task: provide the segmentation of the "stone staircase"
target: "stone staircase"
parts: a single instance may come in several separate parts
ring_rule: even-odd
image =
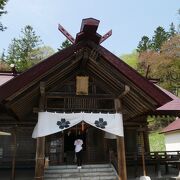
[[[77,169],[77,166],[75,165],[71,165],[53,166],[49,166],[48,169],[45,170],[44,176],[44,180],[118,180],[116,172],[112,166],[113,165],[107,164],[95,164],[93,165],[84,165],[83,164],[82,169]]]

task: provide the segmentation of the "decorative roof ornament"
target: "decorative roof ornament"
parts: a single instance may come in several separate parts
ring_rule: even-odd
[[[82,22],[81,28],[79,33],[77,34],[76,39],[61,25],[59,23],[58,28],[58,29],[68,40],[74,44],[85,39],[89,39],[93,41],[97,44],[100,44],[110,37],[112,34],[112,30],[110,30],[105,34],[102,36],[96,32],[100,21],[93,18],[86,18],[88,19],[83,19]]]

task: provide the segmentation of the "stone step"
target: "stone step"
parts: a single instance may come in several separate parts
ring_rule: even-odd
[[[50,178],[50,179],[45,177],[44,180],[118,180],[118,178],[116,177],[109,177],[105,176],[107,177],[80,177],[74,178],[76,177],[72,178],[54,178],[56,179]]]
[[[44,179],[45,180],[104,180],[117,180],[117,177],[115,171],[111,165],[109,164],[93,164],[91,165],[84,165],[83,164],[82,169],[77,169],[77,166],[75,165],[67,165],[57,166],[53,166],[47,167],[49,168],[45,170]]]
[[[82,176],[80,177],[91,176],[113,176],[114,174],[114,172],[112,171],[108,172],[104,172],[105,171],[101,172],[95,172],[91,173],[93,172],[89,172],[81,173],[82,172],[76,173],[55,173],[57,174],[47,173],[46,172],[45,177],[69,177],[74,176],[72,177],[77,177]]]
[[[60,178],[62,177],[56,178],[46,178],[45,176],[44,180],[117,180],[119,179],[115,176],[97,176],[91,177],[93,176],[89,176],[85,177],[68,177]]]
[[[52,173],[50,174],[55,173],[72,173],[83,172],[81,173],[86,172],[101,172],[106,171],[104,172],[109,172],[113,171],[113,169],[109,167],[110,168],[97,168],[99,167],[95,168],[86,168],[82,167],[82,169],[73,168],[63,169],[49,169],[45,170],[45,174],[48,173]]]
[[[58,165],[56,166],[49,166],[48,169],[68,169],[71,168],[69,169],[73,168],[77,168],[77,165]],[[99,168],[104,167],[111,167],[111,165],[109,164],[86,164],[88,165],[83,165],[83,168],[94,168],[101,167]]]

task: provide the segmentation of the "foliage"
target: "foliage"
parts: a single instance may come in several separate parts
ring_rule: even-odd
[[[119,57],[121,58],[121,59],[133,68],[136,69],[137,67],[138,57],[138,53],[135,51],[133,51],[133,52],[129,54],[125,54]]]
[[[138,45],[137,50],[137,52],[142,53],[140,52],[148,51],[146,50],[151,49],[151,40],[148,38],[150,37],[144,36],[141,38],[141,40]]]
[[[173,23],[171,23],[170,26],[169,31],[166,32],[163,28],[159,26],[154,32],[154,34],[151,39],[146,36],[142,38],[138,45],[137,50],[139,53],[137,69],[142,75],[150,79],[158,79],[159,85],[170,91],[178,96],[180,93],[180,34],[177,32]],[[149,128],[153,130],[157,130],[162,128],[166,126],[175,119],[168,117],[157,117],[155,118],[149,118]],[[162,149],[153,148],[153,150],[160,150]],[[157,136],[157,133],[154,135]],[[179,13],[180,16],[180,10]],[[155,143],[150,143],[153,144]]]
[[[164,43],[165,42],[169,39],[178,34],[173,23],[171,23],[170,26],[169,31],[164,31],[166,30],[162,27],[161,26],[157,27],[151,40],[148,36],[146,36],[144,35],[141,39],[139,43],[138,44],[137,48],[137,52],[141,53],[149,51],[154,51],[159,52],[161,48]]]
[[[157,116],[155,117],[148,117],[148,126],[151,130],[156,131],[163,128],[167,126],[172,122],[173,122],[175,118],[171,116]]]
[[[49,46],[44,46],[36,48],[32,51],[31,55],[32,59],[32,65],[33,65],[41,61],[42,60],[46,59],[47,58],[53,54],[55,53],[54,49],[53,49]]]
[[[4,8],[8,0],[0,0],[0,17],[4,14],[8,13],[6,12],[8,11],[4,11]],[[4,31],[6,28],[6,26],[5,28],[1,22],[0,23],[0,31]]]
[[[6,71],[10,70],[10,68],[6,62],[0,60],[0,71]]]
[[[153,132],[149,134],[149,141],[150,147],[150,151],[165,151],[165,145],[164,134],[159,134],[159,132]]]
[[[5,60],[5,56],[4,49],[0,57],[0,71],[6,71],[10,70],[10,68],[6,62]]]
[[[170,25],[169,33],[169,37],[172,37],[176,35],[177,33],[176,28],[175,30],[175,26],[172,22]]]
[[[180,9],[178,9],[178,18],[179,22],[178,27],[178,33],[180,33]]]
[[[177,35],[173,37],[167,41],[162,45],[161,50],[160,52],[153,51],[145,52],[141,53],[139,57],[138,69],[144,76],[146,72],[149,65],[149,67],[148,76],[150,78],[155,78],[160,80],[160,85],[166,89],[172,91],[177,88],[180,87],[180,52],[180,35],[177,34]]]
[[[27,25],[21,32],[22,34],[23,35],[18,38],[14,38],[9,46],[8,50],[7,59],[8,64],[15,64],[17,70],[19,71],[23,71],[27,69],[33,65],[36,60],[37,62],[37,54],[36,52],[41,42],[40,37],[35,34],[35,32],[31,26]]]
[[[169,36],[169,33],[165,31],[163,27],[159,26],[154,32],[154,36],[152,38],[152,42],[151,49],[155,51],[159,52],[163,43],[168,40]]]
[[[63,42],[62,43],[62,44],[58,50],[58,51],[62,51],[61,50],[66,48],[72,45],[72,43],[67,39]]]

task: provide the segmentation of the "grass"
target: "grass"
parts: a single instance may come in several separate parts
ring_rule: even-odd
[[[159,134],[159,132],[153,132],[149,134],[150,151],[165,151],[165,143],[164,134]]]

